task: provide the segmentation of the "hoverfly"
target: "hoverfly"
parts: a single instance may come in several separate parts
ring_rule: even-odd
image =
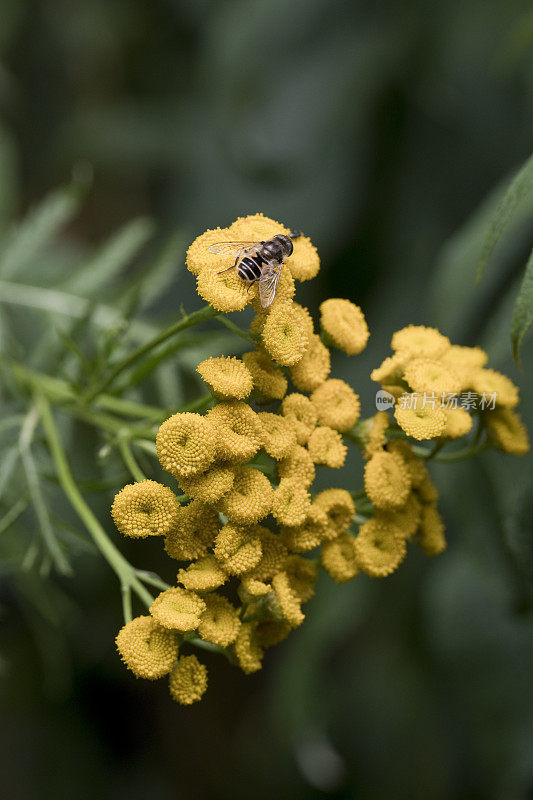
[[[211,245],[209,251],[216,254],[225,254],[236,253],[235,264],[217,274],[221,274],[235,268],[239,277],[251,286],[254,282],[258,282],[260,303],[263,308],[269,307],[275,298],[282,266],[285,261],[293,252],[293,240],[300,236],[302,232],[296,231],[287,236],[283,234],[278,234],[268,240],[260,241],[243,241],[223,242]]]

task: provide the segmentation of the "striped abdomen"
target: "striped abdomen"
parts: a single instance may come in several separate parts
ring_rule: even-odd
[[[237,272],[239,277],[245,281],[251,283],[258,280],[261,276],[263,268],[263,265],[267,263],[265,259],[258,253],[253,256],[244,256],[237,265]]]

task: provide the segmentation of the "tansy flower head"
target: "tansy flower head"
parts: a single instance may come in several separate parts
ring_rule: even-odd
[[[286,457],[296,444],[296,434],[290,420],[277,414],[266,412],[261,412],[258,414],[262,427],[262,442],[263,448],[269,456],[277,460]]]
[[[471,380],[472,389],[480,395],[490,396],[494,394],[497,406],[505,408],[514,408],[519,402],[518,389],[512,381],[506,376],[492,369],[481,369],[473,373]]]
[[[195,499],[204,503],[216,503],[225,494],[231,489],[234,481],[234,470],[232,466],[221,464],[215,464],[205,472],[188,478],[180,477],[179,482],[181,487],[186,494]]]
[[[345,582],[354,578],[359,573],[359,569],[356,558],[354,543],[354,537],[346,533],[339,535],[336,539],[324,543],[321,548],[321,561],[322,565],[335,582],[340,583]]]
[[[295,283],[289,267],[285,263],[281,269],[277,288],[275,298],[268,309],[269,313],[279,305],[285,302],[291,301],[295,293]],[[255,311],[260,313],[264,310],[261,303],[257,288],[258,284],[255,284],[255,290],[252,296],[252,305]]]
[[[297,553],[303,553],[311,551],[320,544],[328,529],[328,521],[325,513],[317,509],[315,510],[312,505],[308,516],[304,522],[300,525],[292,527],[290,526],[282,527],[281,534],[283,541],[290,551]]]
[[[324,532],[324,538],[333,539],[339,535],[347,531],[355,515],[355,508],[353,500],[350,494],[346,490],[333,488],[321,492],[314,498],[313,507],[325,513],[327,518],[327,531]]]
[[[428,473],[424,479],[417,488],[417,492],[421,500],[425,503],[434,503],[438,500],[439,494],[438,489],[430,478]]]
[[[441,517],[435,505],[432,504],[422,507],[420,531],[418,541],[427,556],[436,556],[443,552],[446,546],[446,541],[444,535],[444,525]]]
[[[256,413],[245,403],[235,400],[217,404],[209,412],[207,419],[217,432],[217,452],[220,458],[237,463],[241,463],[250,459],[257,453],[261,445],[261,423]]]
[[[243,399],[249,395],[253,387],[252,375],[246,366],[240,359],[233,357],[212,357],[203,361],[198,365],[197,370],[203,379],[213,390],[217,394],[228,398]]]
[[[222,528],[216,538],[214,549],[214,554],[226,572],[231,575],[240,575],[254,568],[260,562],[262,555],[261,540],[254,527],[245,528],[229,523]]]
[[[174,700],[182,705],[189,705],[200,700],[204,694],[207,688],[207,669],[204,665],[200,663],[195,655],[190,655],[180,657],[176,666],[169,678],[169,688],[171,696]]]
[[[226,647],[234,641],[237,635],[241,624],[236,610],[232,603],[224,597],[214,594],[205,597],[206,609],[201,616],[198,628],[198,632],[203,640],[225,647]]]
[[[325,381],[329,374],[331,369],[330,353],[328,349],[322,342],[318,335],[313,334],[308,336],[308,346],[303,356],[299,362],[292,366],[290,371],[292,380],[297,389],[304,392],[312,392]]]
[[[205,268],[197,277],[197,292],[206,302],[219,311],[227,313],[244,309],[250,299],[246,282],[239,277],[236,270],[222,272],[217,269]]]
[[[179,503],[171,490],[163,485],[151,480],[144,480],[124,487],[114,498],[111,512],[117,528],[122,534],[132,537],[144,537],[156,535],[166,535],[175,523],[178,517],[180,509]]]
[[[157,455],[162,467],[176,477],[195,475],[206,470],[214,460],[215,452],[216,431],[210,422],[199,414],[191,413],[178,413],[166,420],[159,428],[156,439]]]
[[[282,567],[288,554],[287,549],[282,541],[280,536],[273,533],[265,527],[257,526],[257,533],[261,542],[262,552],[262,556],[258,565],[245,576],[243,576],[243,582],[245,582],[245,578],[250,578],[256,581],[269,581]]]
[[[302,601],[292,586],[288,575],[285,571],[281,571],[273,577],[272,582],[273,593],[272,600],[272,608],[274,613],[278,614],[283,618],[293,627],[299,626],[303,621],[305,616],[301,610],[301,605]]]
[[[373,518],[369,520],[360,527],[358,535],[354,541],[357,563],[362,570],[372,577],[384,577],[394,572],[405,556],[406,552],[405,540],[401,532],[394,526],[380,519]]]
[[[213,555],[207,555],[190,564],[187,569],[180,569],[178,573],[178,580],[182,585],[188,589],[202,592],[211,591],[223,585],[227,580],[228,575]]]
[[[386,449],[390,452],[399,454],[402,458],[407,468],[411,482],[412,488],[418,488],[428,477],[427,469],[423,461],[414,453],[407,442],[399,440],[395,440],[390,442],[386,445]]]
[[[353,427],[360,415],[360,403],[359,398],[348,384],[338,379],[328,379],[312,393],[311,400],[317,410],[319,423],[342,432],[348,431]]]
[[[309,487],[313,481],[315,476],[315,469],[313,461],[308,451],[303,447],[299,445],[295,445],[287,457],[278,462],[278,471],[280,478],[293,478],[299,481],[304,487]]]
[[[341,434],[337,431],[327,426],[319,426],[314,430],[309,439],[308,444],[309,453],[312,459],[315,464],[322,464],[334,468],[339,468],[343,466],[346,457],[347,449],[343,442]]]
[[[244,525],[256,523],[269,514],[272,506],[272,488],[267,478],[258,470],[252,467],[240,466],[235,468],[235,480],[232,488],[220,501],[219,508],[231,521]]]
[[[459,406],[455,408],[443,408],[446,418],[446,425],[444,430],[442,436],[453,439],[459,438],[469,432],[472,427],[472,418],[466,409]]]
[[[315,428],[318,420],[318,413],[316,408],[309,398],[302,394],[296,393],[291,393],[284,398],[281,407],[281,412],[290,422],[294,430],[298,444],[302,445],[307,443],[310,435]]]
[[[293,301],[293,307],[297,310],[300,315],[300,319],[303,326],[304,326],[309,337],[314,333],[314,325],[313,320],[309,311],[307,308],[298,303]]]
[[[530,448],[527,430],[518,414],[511,410],[504,408],[500,408],[485,414],[485,419],[490,442],[497,448],[507,453],[521,456],[526,454]]]
[[[471,377],[474,372],[482,368],[487,363],[488,357],[485,351],[478,347],[469,347],[456,345],[452,345],[440,356],[439,360],[453,371],[461,381],[461,391],[470,388]]]
[[[404,379],[415,392],[422,392],[435,393],[439,395],[457,393],[461,391],[461,381],[451,368],[436,359],[424,358],[416,358],[409,362],[405,369],[404,375]]]
[[[400,401],[396,404],[394,414],[399,425],[408,435],[418,440],[437,438],[442,434],[446,426],[446,416],[443,410],[439,405],[427,401],[424,395],[413,393],[403,395]]]
[[[163,677],[170,671],[178,655],[178,641],[175,634],[160,625],[150,616],[140,616],[125,624],[119,632],[116,638],[116,645],[122,659],[128,668],[138,677],[153,680]]]
[[[217,512],[209,506],[195,499],[187,506],[181,508],[176,524],[166,537],[165,544],[165,550],[170,557],[179,560],[188,560],[197,558],[206,554],[214,539],[219,529],[219,518]]]
[[[284,564],[284,571],[288,577],[290,586],[302,603],[306,602],[314,595],[314,589],[318,574],[317,564],[315,562],[297,555],[289,555]]]
[[[273,496],[272,509],[272,513],[279,523],[283,525],[295,526],[303,523],[306,519],[311,506],[310,497],[306,489],[298,481],[293,478],[282,478]]]
[[[247,675],[261,669],[261,663],[264,653],[255,636],[256,623],[252,622],[242,623],[238,632],[234,646],[235,654],[241,668]]]
[[[279,364],[289,366],[297,364],[302,358],[308,345],[308,337],[301,320],[301,313],[288,301],[275,306],[268,315],[261,334],[263,343],[270,356]]]
[[[409,325],[393,334],[391,345],[393,350],[408,354],[412,357],[424,356],[430,358],[437,358],[445,353],[450,346],[450,340],[436,329],[419,325]]]
[[[243,354],[243,361],[250,372],[252,376],[254,386],[260,394],[269,399],[280,399],[284,397],[287,389],[287,380],[282,372],[267,354],[261,351],[256,351]]]
[[[205,602],[196,594],[180,587],[171,587],[157,596],[150,607],[150,614],[159,624],[166,628],[183,632],[189,632],[195,630],[198,626],[201,614],[206,608]]]
[[[392,510],[379,510],[376,515],[376,519],[393,526],[399,529],[406,540],[410,540],[416,532],[420,523],[422,506],[416,494],[411,492],[406,502],[400,509]]]
[[[411,488],[410,477],[405,463],[399,454],[387,452],[383,450],[375,453],[365,466],[365,490],[372,503],[379,509],[390,509],[399,508],[405,504]]]
[[[263,597],[271,591],[271,585],[255,578],[250,575],[242,575],[241,582],[238,591],[239,596],[243,603],[251,603],[259,598]]]
[[[320,305],[321,319],[321,326],[327,338],[335,346],[349,355],[355,355],[361,352],[366,346],[369,336],[369,330],[363,313],[359,307],[350,301],[345,299],[330,298]]]
[[[258,620],[255,630],[255,637],[260,647],[264,649],[277,645],[287,637],[292,630],[290,625],[284,620],[276,621],[278,620],[263,619],[265,620]]]
[[[379,411],[373,416],[363,421],[359,421],[354,432],[363,449],[365,460],[371,458],[374,453],[382,449],[385,445],[387,441],[387,432],[390,421],[389,415],[384,411]]]
[[[396,353],[392,356],[385,358],[381,364],[371,372],[371,380],[387,385],[387,390],[390,390],[390,386],[401,382],[404,371],[409,359],[408,355],[401,353]]]

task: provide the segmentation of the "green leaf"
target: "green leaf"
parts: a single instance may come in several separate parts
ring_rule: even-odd
[[[81,196],[79,189],[73,185],[51,192],[34,210],[29,212],[25,218],[12,232],[0,257],[0,275],[7,279],[19,274],[30,261],[39,255],[57,233],[74,215],[79,207]]]
[[[476,281],[479,281],[503,233],[523,200],[533,188],[533,154],[515,176],[503,197],[489,226],[477,266]]]
[[[514,305],[511,323],[511,332],[510,330],[513,356],[518,366],[520,366],[520,349],[522,341],[526,333],[533,323],[533,249],[526,265],[525,273],[520,288],[519,293]]]

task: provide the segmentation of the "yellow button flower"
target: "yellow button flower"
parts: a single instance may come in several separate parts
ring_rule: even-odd
[[[393,440],[387,444],[386,449],[390,452],[399,454],[402,458],[407,468],[411,482],[412,488],[418,488],[428,477],[428,473],[424,461],[413,452],[409,444],[405,441],[397,440]]]
[[[179,481],[180,486],[187,495],[204,503],[210,504],[215,503],[223,497],[233,486],[235,472],[232,466],[218,463],[212,466],[206,472],[188,478],[180,477]]]
[[[219,529],[219,519],[218,514],[214,509],[195,499],[187,507],[181,507],[177,522],[165,539],[165,550],[170,557],[179,560],[188,560],[197,558],[205,555],[212,544]]]
[[[293,307],[300,315],[300,319],[302,324],[305,329],[308,336],[314,335],[314,325],[312,317],[308,309],[300,304],[293,301]]]
[[[140,616],[125,624],[119,632],[116,638],[116,645],[122,659],[128,668],[138,677],[151,680],[159,679],[170,672],[178,655],[178,640],[174,633],[158,624],[151,616]]]
[[[308,337],[308,347],[300,361],[290,369],[292,381],[298,390],[305,392],[312,392],[325,381],[329,374],[331,369],[330,353],[328,349],[322,342],[318,335],[314,334]]]
[[[339,535],[336,539],[323,543],[321,550],[321,561],[322,565],[335,582],[342,583],[352,579],[359,573],[354,544],[354,537],[346,533]]]
[[[213,390],[217,394],[228,398],[243,399],[249,395],[253,387],[252,375],[244,363],[240,359],[233,357],[212,357],[203,361],[198,365],[197,370],[201,377]]]
[[[506,376],[492,369],[480,369],[472,375],[471,381],[471,385],[474,391],[483,396],[484,395],[488,398],[493,395],[495,396],[496,405],[505,408],[513,408],[518,404],[519,398],[519,393],[518,389],[512,381]]]
[[[280,478],[294,478],[300,482],[306,488],[310,486],[314,479],[315,475],[315,469],[313,461],[308,451],[303,447],[299,445],[295,445],[287,457],[278,462],[278,471]]]
[[[245,403],[235,400],[216,404],[209,412],[207,418],[217,433],[217,439],[216,446],[218,455],[221,459],[237,463],[245,462],[254,456],[261,447],[262,426],[257,414]]]
[[[150,607],[150,614],[159,624],[166,628],[183,632],[189,632],[195,630],[198,626],[201,614],[206,608],[205,602],[196,594],[180,587],[171,587],[157,596]]]
[[[206,609],[201,616],[198,628],[198,632],[203,640],[225,647],[234,642],[237,636],[241,623],[238,616],[237,611],[230,601],[224,597],[214,594],[210,594],[205,597]]]
[[[457,393],[461,391],[461,381],[452,369],[436,359],[422,358],[416,358],[409,362],[405,369],[404,375],[404,379],[415,392],[422,392],[435,393],[439,395]]]
[[[436,503],[439,497],[439,493],[437,488],[431,479],[430,479],[428,474],[424,481],[418,486],[417,491],[420,498],[424,503]]]
[[[284,620],[277,621],[277,620],[264,619],[257,621],[257,625],[255,629],[255,638],[261,648],[268,648],[278,644],[288,636],[292,629],[290,625]]]
[[[242,310],[251,299],[246,282],[239,277],[236,269],[228,272],[220,272],[216,269],[209,269],[205,268],[197,277],[197,292],[207,303],[217,310],[225,313]]]
[[[420,325],[409,325],[393,334],[391,342],[392,349],[415,357],[424,356],[430,358],[437,358],[445,353],[450,346],[450,340],[436,329]]]
[[[256,523],[269,514],[272,507],[273,492],[269,480],[259,471],[252,467],[240,466],[235,468],[235,479],[232,489],[219,501],[219,509],[233,522],[244,525]]]
[[[312,393],[311,400],[317,411],[319,423],[342,432],[350,430],[355,424],[360,414],[360,404],[359,397],[347,383],[339,379],[328,379]]]
[[[151,480],[144,480],[124,487],[115,497],[113,503],[111,511],[114,521],[119,531],[124,535],[131,537],[143,537],[167,534],[176,522],[180,511],[180,506],[174,494],[168,487]]]
[[[437,438],[442,434],[446,426],[446,416],[440,406],[427,401],[424,395],[413,393],[404,395],[396,405],[394,414],[399,425],[408,435],[418,440]]]
[[[178,580],[186,589],[203,592],[210,591],[220,587],[227,581],[228,577],[225,571],[213,555],[207,555],[190,564],[188,568],[179,570],[178,575]]]
[[[287,526],[281,528],[281,534],[283,541],[290,551],[297,553],[305,553],[310,551],[319,545],[327,532],[327,526],[328,522],[325,513],[322,512],[322,517],[318,518],[314,514],[311,506],[311,511],[307,518],[301,525],[295,526]]]
[[[255,633],[257,625],[253,621],[241,624],[234,646],[236,656],[240,667],[246,674],[250,674],[261,669],[263,654],[263,650],[259,644]]]
[[[215,542],[214,554],[226,572],[231,575],[240,575],[254,568],[260,562],[262,555],[261,539],[254,527],[246,528],[229,523],[220,530]]]
[[[356,431],[364,449],[364,456],[367,460],[371,458],[373,454],[383,449],[387,441],[387,432],[390,422],[390,418],[386,411],[379,411],[374,416],[367,419],[357,425]]]
[[[261,351],[256,351],[243,354],[243,361],[250,372],[252,376],[254,386],[260,394],[269,399],[282,399],[286,393],[288,383],[282,371],[278,368],[270,357],[265,353]]]
[[[293,478],[281,478],[279,485],[274,492],[272,506],[272,513],[279,523],[283,525],[295,526],[304,523],[311,508],[310,496],[306,489],[298,481]]]
[[[318,568],[315,562],[297,555],[289,555],[284,564],[284,571],[288,577],[290,586],[302,603],[306,602],[314,595],[314,589],[318,574]]]
[[[273,608],[293,627],[298,627],[303,621],[305,616],[301,610],[301,600],[291,585],[287,572],[281,571],[273,577],[272,582],[273,594]]]
[[[343,466],[347,452],[347,447],[344,445],[341,434],[337,431],[327,426],[319,426],[314,430],[309,439],[308,446],[309,453],[314,463],[328,466],[332,468],[339,468]]]
[[[288,419],[295,433],[298,444],[303,445],[307,443],[310,435],[315,428],[318,420],[318,413],[316,408],[309,398],[302,394],[298,393],[291,393],[284,398],[281,407],[282,414]]]
[[[382,451],[377,451],[365,465],[364,481],[366,493],[376,508],[385,509],[393,509],[402,507],[405,503],[411,489],[410,477],[405,463],[399,454]]]
[[[198,414],[192,413],[179,413],[172,416],[161,425],[157,434],[156,441],[157,455],[162,467],[176,477],[196,475],[206,470],[214,460],[215,454],[216,431],[207,419]]]
[[[415,492],[411,492],[405,504],[399,509],[385,511],[380,509],[376,514],[376,518],[384,523],[391,525],[399,529],[406,540],[411,540],[420,525],[422,505]]]
[[[190,705],[200,700],[204,694],[207,688],[207,668],[202,664],[198,660],[193,654],[188,656],[181,656],[169,679],[169,688],[171,696],[174,700],[182,705]]]
[[[409,356],[403,353],[396,353],[392,356],[385,358],[383,362],[371,372],[371,380],[387,385],[387,388],[390,392],[390,386],[399,383],[402,379],[405,368],[409,360]]]
[[[427,556],[435,556],[441,554],[446,547],[446,542],[444,534],[444,525],[441,517],[435,505],[431,504],[423,507],[421,515],[421,522],[419,538],[419,543]]]
[[[308,336],[302,324],[300,312],[290,302],[285,302],[276,306],[268,315],[261,333],[263,343],[270,356],[279,364],[289,366],[297,364],[302,358],[308,346]]]
[[[269,314],[279,305],[285,302],[292,301],[296,289],[294,279],[289,267],[285,264],[281,269],[276,292],[275,298],[267,310]],[[256,283],[250,293],[252,306],[257,313],[262,313],[264,310],[258,292],[258,284]]]
[[[258,416],[262,425],[262,440],[263,448],[268,455],[277,460],[284,458],[289,454],[296,444],[296,434],[291,423],[291,421],[277,414],[266,412],[260,412]]]
[[[506,408],[500,408],[485,415],[485,419],[488,433],[490,440],[495,447],[507,453],[521,456],[526,454],[530,448],[529,440],[527,430],[518,414]]]
[[[280,536],[261,526],[257,526],[256,530],[261,542],[262,552],[262,556],[259,564],[243,577],[243,582],[247,578],[262,582],[269,581],[282,568],[287,556],[287,549],[282,541]]]
[[[332,342],[335,346],[349,355],[359,354],[366,346],[369,336],[369,331],[365,318],[361,309],[349,300],[343,299],[331,298],[320,304],[321,320],[321,326],[328,340]]]
[[[449,349],[442,355],[440,356],[439,360],[448,367],[457,375],[461,382],[461,392],[470,388],[471,377],[473,373],[485,366],[488,359],[487,353],[479,347],[470,347],[455,345],[451,345]]]
[[[466,409],[459,406],[455,408],[443,408],[446,418],[446,425],[442,435],[447,438],[456,439],[461,437],[469,432],[472,427],[472,418]]]
[[[381,520],[375,518],[369,520],[360,527],[359,532],[354,541],[357,563],[362,570],[372,577],[384,577],[394,572],[405,556],[406,552],[405,539],[400,531],[396,527]]]
[[[353,500],[349,492],[343,489],[332,488],[321,492],[316,496],[312,506],[326,514],[328,527],[326,532],[324,532],[324,538],[333,539],[348,530],[355,515],[355,508]]]

